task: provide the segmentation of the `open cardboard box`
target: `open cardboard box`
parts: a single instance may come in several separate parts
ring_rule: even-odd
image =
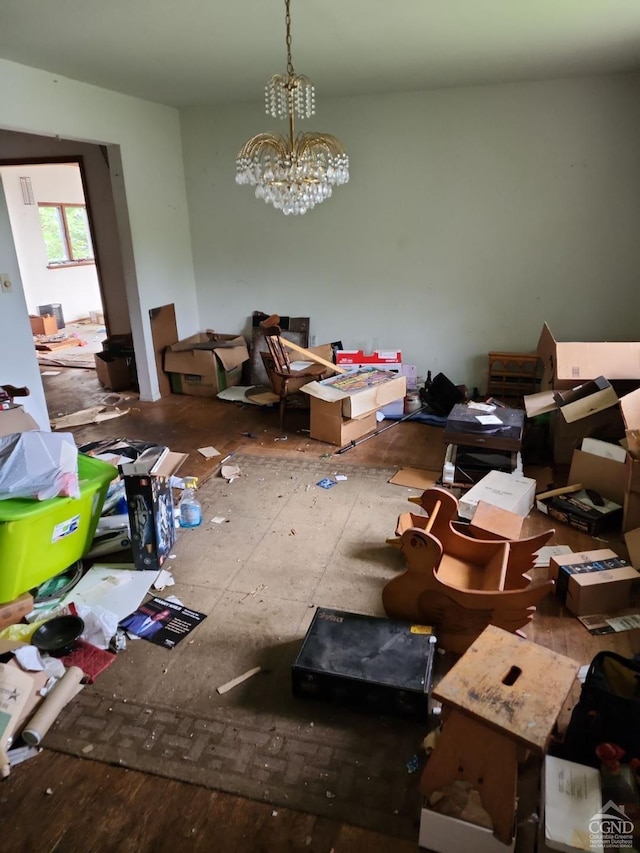
[[[301,390],[312,397],[328,403],[340,403],[342,417],[349,419],[354,419],[378,410],[382,407],[406,396],[406,377],[390,371],[367,368],[353,372],[335,376],[328,379],[307,383]]]
[[[174,393],[198,396],[215,396],[221,391],[240,384],[242,376],[242,364],[250,358],[244,337],[240,335],[220,334],[207,330],[176,342],[166,349],[164,359],[164,371],[170,375],[171,387]]]
[[[547,323],[544,323],[536,350],[543,364],[543,375],[540,389],[568,390],[577,385],[604,375],[609,380],[640,380],[640,342],[557,342]]]

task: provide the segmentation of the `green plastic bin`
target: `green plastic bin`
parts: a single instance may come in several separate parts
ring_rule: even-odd
[[[32,499],[14,499],[0,500],[0,603],[11,601],[23,593],[37,586],[70,566],[84,555],[90,548],[110,482],[118,475],[117,469],[104,461],[78,453],[78,467],[80,498],[58,497],[43,501]]]

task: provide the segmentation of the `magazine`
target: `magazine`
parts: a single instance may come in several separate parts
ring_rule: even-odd
[[[171,649],[204,620],[206,615],[169,600],[153,597],[137,607],[138,609],[126,617],[120,622],[120,626],[129,632],[158,645]]]

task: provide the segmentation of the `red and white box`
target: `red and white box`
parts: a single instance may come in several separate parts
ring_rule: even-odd
[[[379,366],[387,364],[402,364],[402,358],[401,351],[395,350],[382,350],[367,354],[360,350],[338,350],[335,354],[335,361],[337,365],[366,366],[374,365]]]

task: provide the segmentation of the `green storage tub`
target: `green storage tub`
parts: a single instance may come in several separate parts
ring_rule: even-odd
[[[43,501],[32,499],[14,499],[0,500],[0,603],[11,601],[23,593],[37,586],[70,566],[84,555],[90,548],[110,483],[119,474],[115,467],[101,460],[78,453],[78,467],[80,498],[58,497]]]

